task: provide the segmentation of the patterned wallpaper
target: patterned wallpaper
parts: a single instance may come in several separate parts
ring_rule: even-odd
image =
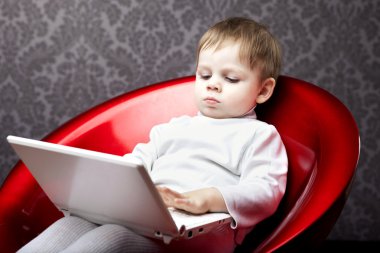
[[[359,125],[362,144],[360,161],[351,194],[341,216],[329,237],[333,239],[352,240],[380,240],[380,142],[380,112],[380,37],[380,1],[316,0],[305,1],[299,0],[149,0],[0,0],[0,185],[17,159],[4,138],[9,134],[35,138],[41,138],[61,124],[86,109],[121,93],[164,80],[194,74],[194,53],[197,41],[202,33],[212,24],[227,16],[247,16],[267,24],[283,44],[284,54],[284,73],[317,84],[339,97],[351,110]]]

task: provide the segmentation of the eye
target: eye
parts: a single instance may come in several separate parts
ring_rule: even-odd
[[[229,77],[225,77],[226,80],[231,83],[238,83],[240,80],[236,78]]]
[[[211,74],[204,74],[200,73],[202,74],[198,74],[199,77],[204,80],[207,80],[211,78]]]

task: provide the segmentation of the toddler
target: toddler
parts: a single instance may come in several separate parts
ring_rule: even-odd
[[[253,229],[255,225],[275,212],[285,192],[287,173],[287,155],[280,136],[275,127],[256,119],[255,107],[269,99],[275,87],[281,64],[281,56],[278,42],[265,27],[252,20],[244,18],[229,18],[214,25],[200,39],[197,52],[195,92],[195,102],[199,111],[196,116],[182,116],[152,128],[149,142],[138,144],[131,154],[125,154],[126,159],[131,156],[139,158],[143,162],[166,205],[196,214],[211,212],[226,212],[232,216],[234,223],[230,225],[223,225],[211,232],[188,240],[174,240],[168,245],[157,239],[141,236],[122,226],[114,224],[97,225],[77,217],[64,217],[57,221],[18,252],[196,252],[233,252],[237,244],[241,243],[247,233]]]

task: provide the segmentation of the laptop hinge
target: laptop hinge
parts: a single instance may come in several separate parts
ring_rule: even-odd
[[[169,244],[172,241],[173,237],[169,235],[165,235],[163,234],[159,231],[155,231],[155,236],[158,238],[162,238],[162,240],[163,240],[165,244]]]
[[[61,211],[64,215],[66,217],[70,216],[70,214],[69,210],[65,209],[60,209]]]
[[[163,236],[163,240],[165,244],[168,244],[172,241],[173,237],[172,236],[164,235]]]

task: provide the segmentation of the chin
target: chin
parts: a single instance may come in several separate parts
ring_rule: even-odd
[[[204,109],[200,110],[201,114],[207,117],[217,119],[222,119],[234,117],[229,115],[228,115],[222,111],[213,109],[214,108],[202,108]]]
[[[202,113],[203,115],[210,118],[219,119],[229,118],[228,116],[219,114],[211,113]]]

